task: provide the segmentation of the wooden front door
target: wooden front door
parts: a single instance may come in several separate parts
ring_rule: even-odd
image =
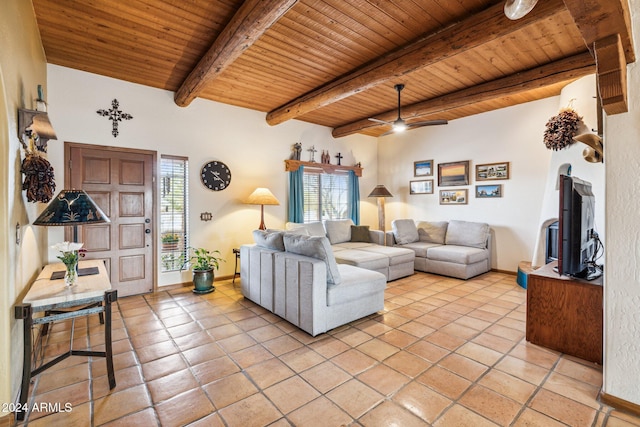
[[[83,189],[93,199],[110,219],[111,223],[78,227],[78,241],[83,243],[86,250],[88,259],[104,259],[108,270],[113,288],[117,290],[119,297],[152,292],[155,285],[155,269],[154,192],[156,153],[151,151],[127,149],[70,143],[65,143],[66,188]]]

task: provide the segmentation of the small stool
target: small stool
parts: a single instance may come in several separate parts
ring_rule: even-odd
[[[235,284],[235,279],[238,274],[240,274],[238,270],[238,265],[240,257],[240,250],[237,248],[233,248],[232,250],[235,255],[235,259],[234,274],[233,278],[232,283]]]

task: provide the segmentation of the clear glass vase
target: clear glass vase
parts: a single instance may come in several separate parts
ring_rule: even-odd
[[[66,268],[64,277],[65,285],[68,286],[73,286],[77,283],[78,277],[78,271],[77,269],[78,263],[76,262],[73,263],[65,264]]]

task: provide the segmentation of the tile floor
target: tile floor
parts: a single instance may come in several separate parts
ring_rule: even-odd
[[[385,311],[313,338],[244,298],[230,281],[219,282],[214,293],[202,296],[191,293],[190,288],[174,286],[149,295],[119,299],[112,326],[117,388],[109,391],[104,358],[71,357],[34,378],[30,405],[44,409],[30,412],[22,425],[37,426],[348,426],[592,426],[640,426],[640,419],[618,412],[596,400],[602,381],[601,367],[527,343],[524,338],[526,292],[515,284],[515,276],[492,272],[467,281],[420,273],[387,284]],[[104,348],[103,331],[95,315],[89,320],[77,321],[72,339],[68,322],[56,324],[44,344],[45,361],[73,341],[75,348]],[[67,404],[71,411],[49,413],[47,407]]]

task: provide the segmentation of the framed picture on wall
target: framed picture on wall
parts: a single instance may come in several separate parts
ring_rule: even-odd
[[[423,160],[419,161],[414,161],[414,177],[429,176],[433,176],[433,160]]]
[[[476,181],[493,180],[498,180],[509,179],[509,162],[499,162],[501,163],[480,164],[476,166]]]
[[[469,185],[469,161],[460,161],[458,162],[442,163],[438,164],[438,186],[454,186]]]
[[[440,190],[440,205],[458,205],[467,204],[468,194],[468,189],[461,189],[459,190]]]
[[[415,194],[433,194],[433,179],[428,180],[416,180],[410,181],[410,194],[414,195]]]
[[[476,185],[476,198],[497,198],[502,197],[502,184],[492,184],[488,185]]]

